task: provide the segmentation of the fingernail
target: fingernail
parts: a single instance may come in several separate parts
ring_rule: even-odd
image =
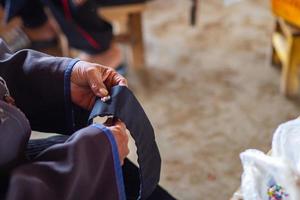
[[[98,91],[104,96],[107,96],[108,95],[108,91],[106,89],[102,88]]]
[[[104,96],[106,97],[102,97],[101,100],[101,101],[106,102],[110,100],[112,98],[109,96]]]

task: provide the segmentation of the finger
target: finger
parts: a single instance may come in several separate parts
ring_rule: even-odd
[[[111,77],[112,81],[111,82],[116,85],[119,85],[128,87],[127,80],[126,78],[125,78],[121,75],[116,72],[112,75],[112,79]]]
[[[125,142],[123,143],[127,146],[125,147],[128,148],[129,138],[128,134],[125,132],[124,138],[125,136]]]
[[[108,92],[106,87],[103,82],[103,79],[100,72],[96,69],[98,68],[93,68],[89,70],[88,69],[87,75],[87,79],[89,83],[89,85],[94,94],[99,97],[104,97],[108,95]]]
[[[119,85],[128,87],[128,84],[127,79],[122,76],[122,75],[119,74],[117,75],[121,77],[118,77],[118,81]]]
[[[125,158],[129,155],[130,151],[129,147],[128,146],[127,144],[125,154],[126,155]]]
[[[125,146],[123,148],[122,154],[119,155],[119,160],[120,158],[121,165],[123,165],[125,158],[129,155],[130,151],[128,147],[129,146],[124,144]]]
[[[118,85],[124,86],[128,87],[127,80],[122,75],[118,74],[115,70],[108,68],[106,68],[104,72],[103,79],[106,85],[107,86],[111,88],[112,87]]]
[[[116,126],[121,128],[125,131],[126,131],[126,127],[125,123],[124,123],[120,120],[116,120],[114,124]]]
[[[123,150],[124,155],[119,157],[121,158],[120,159],[121,163],[123,163],[126,157],[129,155],[130,151],[128,147],[128,146],[127,144],[124,148],[124,152]]]

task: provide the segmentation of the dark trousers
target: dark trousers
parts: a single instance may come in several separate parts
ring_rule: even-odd
[[[82,5],[78,6],[74,5],[73,0],[21,0],[17,1],[11,0],[0,0],[2,5],[7,8],[4,12],[7,12],[8,20],[15,16],[19,16],[22,18],[24,25],[29,28],[35,28],[40,26],[47,21],[47,16],[44,11],[44,7],[48,7],[51,11],[62,30],[68,39],[70,46],[90,54],[98,54],[108,49],[112,41],[112,25],[97,14],[97,8],[100,6],[106,6],[128,4],[148,1],[146,0],[95,0],[97,1],[89,0]]]
[[[127,199],[130,200],[134,200],[138,199],[136,197],[139,191],[138,192],[139,186],[139,174],[138,169],[132,162],[127,159],[126,159],[122,168],[123,169],[123,173],[126,195]],[[27,157],[29,161],[31,160],[40,153],[40,152],[49,147],[56,144],[63,143],[67,140],[69,136],[63,135],[57,135],[59,136],[54,136],[44,139],[42,139],[30,140],[27,147],[26,154]],[[157,186],[153,193],[151,195],[148,199],[149,200],[174,200],[175,198],[173,197],[165,190],[160,186]]]
[[[44,11],[44,6],[48,7],[51,11],[59,25],[61,29],[64,33],[68,39],[70,46],[74,48],[78,49],[90,54],[95,54],[103,52],[109,48],[112,40],[112,28],[111,24],[106,21],[98,15],[97,10],[97,4],[93,1],[88,1],[82,5],[78,6],[74,5],[72,1],[68,0],[25,0],[21,6],[17,15],[21,16],[24,26],[31,28],[39,27],[47,21],[47,16]]]

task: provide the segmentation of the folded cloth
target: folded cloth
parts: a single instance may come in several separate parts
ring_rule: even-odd
[[[9,172],[16,166],[25,161],[24,151],[26,147],[28,139],[29,139],[31,131],[29,123],[24,114],[19,110],[15,107],[8,104],[0,100],[0,136],[1,140],[0,151],[0,177]]]

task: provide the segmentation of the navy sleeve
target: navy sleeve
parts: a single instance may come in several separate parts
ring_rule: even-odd
[[[16,168],[11,175],[7,196],[6,200],[17,200],[21,199],[40,200],[40,199],[47,200],[70,200],[77,199],[94,200],[98,199],[109,200],[125,200],[125,193],[122,172],[116,143],[110,131],[101,125],[94,125],[80,130],[75,133],[63,144],[57,144],[47,149],[37,156],[33,162],[28,164],[22,165]]]
[[[66,134],[71,132],[69,123],[70,111],[70,89],[70,76],[73,66],[78,60],[67,58],[55,57],[31,50],[22,50],[12,54],[8,49],[3,41],[0,41],[0,74],[6,81],[12,97],[15,99],[17,107],[21,109],[29,120],[33,130]]]

